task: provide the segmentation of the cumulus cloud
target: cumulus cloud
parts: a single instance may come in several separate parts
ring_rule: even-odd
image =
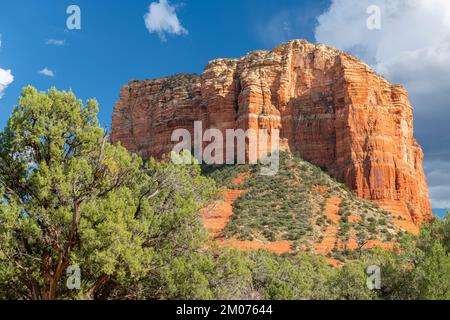
[[[14,80],[14,78],[11,72],[11,70],[5,70],[0,68],[0,99],[2,98],[6,89]]]
[[[46,67],[45,68],[39,71],[38,73],[44,76],[51,77],[55,77],[55,75],[54,71],[51,70]]]
[[[149,12],[145,14],[144,18],[146,27],[150,33],[157,33],[162,41],[166,41],[166,34],[183,35],[188,35],[188,30],[183,27],[177,16],[176,12],[177,6],[171,5],[168,0],[159,0],[159,2],[154,2],[150,4],[149,8]]]
[[[62,46],[65,44],[65,40],[53,39],[48,39],[46,42],[47,45]]]
[[[1,68],[0,69],[0,99],[2,98],[6,89],[14,80],[14,76],[12,75],[11,70],[5,70]],[[2,46],[2,42],[1,35],[0,33],[0,47]]]
[[[318,24],[315,31],[316,40],[354,54],[369,64],[378,72],[394,83],[401,83],[408,89],[414,109],[416,134],[425,151],[426,170],[429,180],[432,205],[436,207],[450,206],[450,176],[441,174],[450,167],[450,135],[448,131],[450,116],[450,1],[446,0],[333,0],[328,10],[318,17]],[[366,23],[369,16],[366,9],[372,5],[377,5],[381,10],[381,29],[369,30]]]

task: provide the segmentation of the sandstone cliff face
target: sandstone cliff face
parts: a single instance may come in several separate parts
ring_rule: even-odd
[[[271,51],[255,51],[240,59],[220,59],[209,62],[201,76],[191,75],[178,75],[162,79],[131,82],[123,88],[114,110],[111,139],[146,158],[151,156],[158,157],[171,151],[174,143],[170,141],[173,130],[183,128],[193,131],[193,121],[202,121],[203,129],[216,128],[220,130],[258,128],[280,129],[281,144],[293,152],[299,152],[304,159],[325,168],[338,180],[344,182],[359,196],[373,200],[386,209],[418,225],[422,220],[430,217],[431,213],[426,180],[422,166],[423,153],[413,136],[412,109],[406,92],[402,87],[391,84],[355,58],[336,49],[299,40],[294,40]]]

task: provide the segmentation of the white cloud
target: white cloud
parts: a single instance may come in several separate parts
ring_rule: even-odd
[[[448,42],[450,34],[450,2],[446,0],[333,0],[331,5],[327,12],[318,17],[319,24],[315,31],[316,40],[338,46],[343,49],[355,51],[364,58],[371,59],[386,66],[401,57],[404,53],[417,54],[422,50],[427,49],[439,54],[439,48],[442,41]],[[378,5],[381,10],[381,30],[369,30],[365,24],[369,16],[366,11],[370,5]]]
[[[39,71],[38,73],[45,76],[50,77],[55,77],[55,75],[54,71],[51,70],[46,67],[45,68]]]
[[[162,41],[166,41],[166,34],[187,35],[188,31],[182,26],[177,16],[176,12],[177,6],[170,5],[169,0],[159,0],[159,2],[152,2],[149,7],[149,12],[145,14],[144,18],[146,27],[150,33],[157,33]]]
[[[65,44],[65,40],[54,39],[50,39],[46,41],[47,46],[48,45],[63,46]]]
[[[450,180],[443,184],[435,179],[435,175],[450,164],[448,124],[450,118],[450,1],[446,0],[333,0],[328,10],[318,17],[318,25],[315,31],[316,40],[351,53],[368,63],[378,72],[394,83],[399,83],[405,86],[409,92],[414,109],[416,134],[425,149],[425,159],[430,185],[430,193],[433,206],[449,205],[450,195]],[[366,23],[369,16],[366,9],[371,5],[378,5],[381,10],[381,30],[369,30]]]
[[[450,87],[450,1],[446,0],[334,0],[327,12],[318,17],[318,25],[315,31],[316,40],[352,53],[370,64],[380,73],[393,81],[402,83],[410,90],[413,95],[426,94],[433,94],[438,90]],[[381,9],[381,30],[369,30],[366,26],[366,22],[369,16],[366,12],[368,5],[378,5]]]
[[[7,87],[14,81],[14,77],[11,72],[11,70],[5,70],[1,68],[0,69],[0,99],[2,98]],[[2,42],[1,35],[0,33],[0,47],[2,46]]]
[[[14,77],[11,72],[11,70],[5,70],[0,68],[0,99],[2,98],[7,87],[14,81]]]

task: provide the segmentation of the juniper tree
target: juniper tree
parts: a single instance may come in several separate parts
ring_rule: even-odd
[[[28,86],[23,92],[4,130],[0,135],[0,191],[2,195],[0,205],[0,298],[40,299],[97,298],[134,298],[142,296],[145,289],[133,285],[145,279],[151,279],[160,267],[175,257],[199,248],[204,238],[203,230],[198,220],[198,208],[214,189],[210,181],[201,177],[199,168],[178,166],[165,162],[150,161],[145,164],[139,156],[128,153],[122,146],[110,144],[104,130],[99,126],[97,118],[98,104],[94,99],[84,103],[76,98],[72,92],[61,92],[51,88],[46,94]],[[68,266],[79,266],[81,273],[80,290],[71,290],[66,286]]]

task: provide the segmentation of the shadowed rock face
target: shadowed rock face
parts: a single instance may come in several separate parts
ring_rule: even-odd
[[[346,183],[357,195],[374,201],[384,208],[417,224],[431,216],[431,211],[426,180],[422,166],[423,152],[413,136],[413,121],[412,110],[406,91],[400,86],[391,84],[357,59],[336,49],[299,40],[294,40],[271,51],[255,51],[240,59],[220,59],[209,62],[201,76],[191,75],[177,75],[162,79],[131,82],[123,88],[113,114],[111,140],[144,157],[159,157],[171,151],[175,143],[171,142],[171,134],[175,129],[184,128],[193,133],[194,121],[202,121],[203,129],[214,128],[221,130],[240,128],[244,129],[255,128],[280,129],[281,147],[301,154],[304,159],[327,169],[337,180]]]

